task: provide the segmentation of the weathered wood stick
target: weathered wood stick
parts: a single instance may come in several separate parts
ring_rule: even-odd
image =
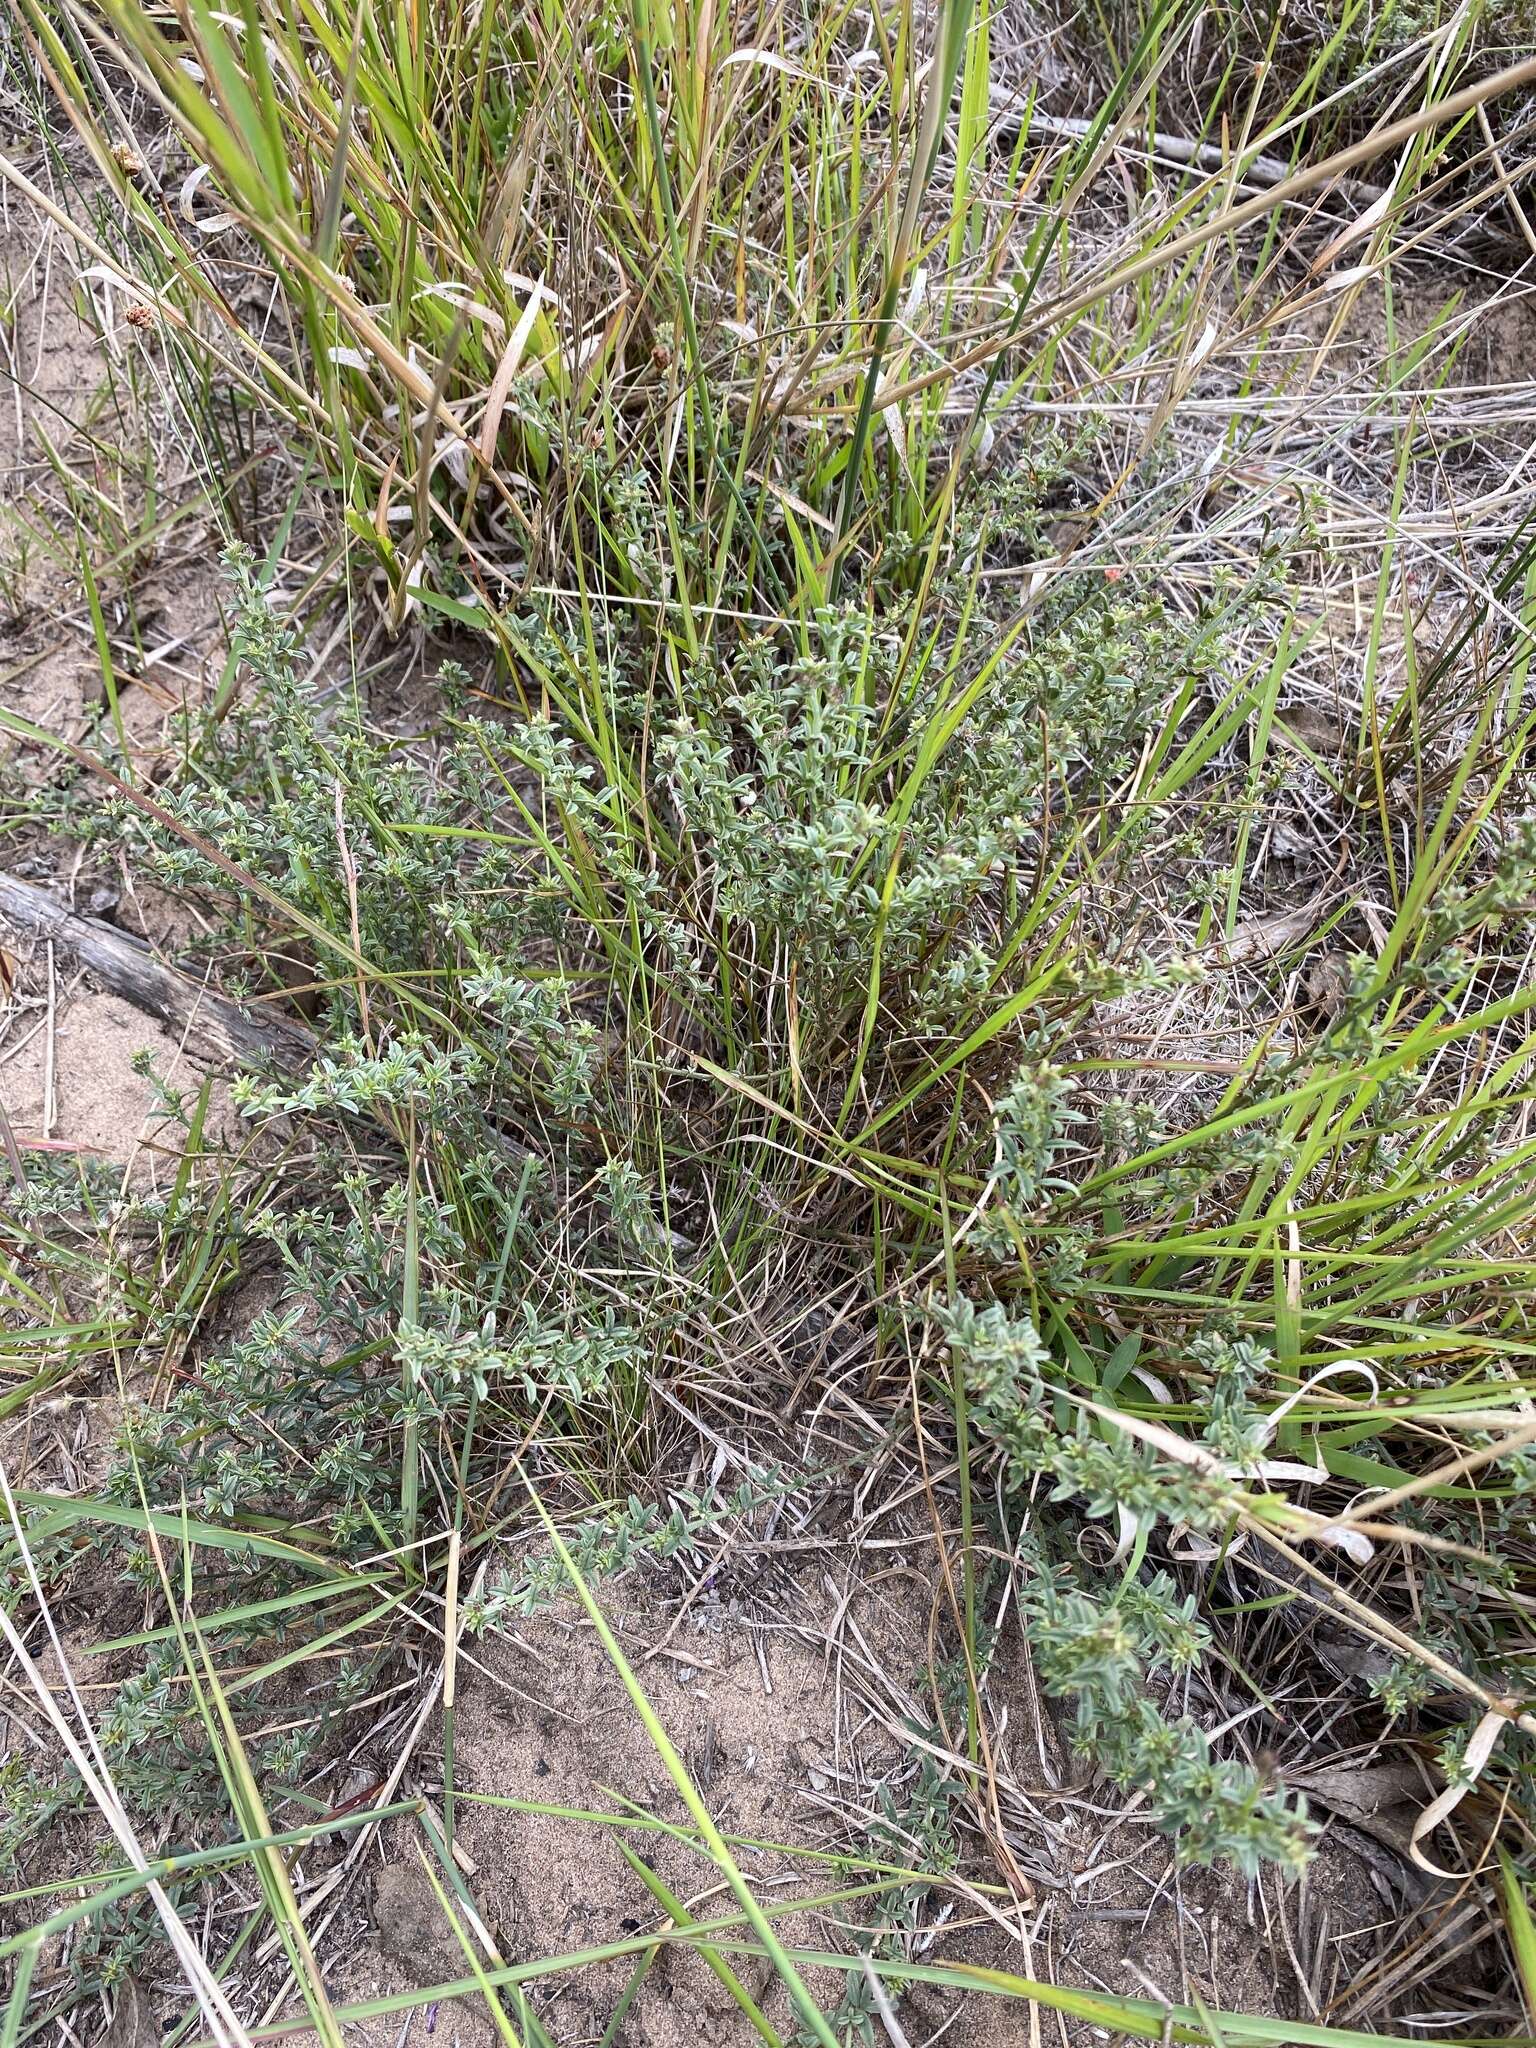
[[[145,942],[99,920],[73,912],[49,892],[21,878],[0,872],[0,927],[49,940],[69,951],[107,991],[157,1018],[176,1034],[193,1056],[222,1068],[277,1065],[290,1074],[302,1072],[312,1064],[318,1051],[314,1036],[300,1025],[275,1015],[253,1016],[243,1007],[157,960]]]
[[[1219,144],[1196,141],[1163,132],[1133,129],[1120,138],[1119,146],[1132,148],[1179,165],[1191,167],[1215,176],[1243,161]],[[1269,190],[1288,179],[1296,166],[1279,156],[1260,154],[1243,165],[1237,181],[1240,186]],[[1085,139],[1097,125],[1087,119],[1049,115],[1031,108],[1029,120],[1030,130],[1063,140]],[[1336,188],[1356,203],[1365,204],[1379,200],[1386,189],[1359,179],[1341,178]],[[1000,125],[1006,135],[1009,125],[1005,116]]]

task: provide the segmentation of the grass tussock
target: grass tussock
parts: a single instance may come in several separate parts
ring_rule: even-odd
[[[313,1064],[245,1073],[220,1132],[209,1087],[162,1089],[173,1164],[153,1187],[6,1131],[4,1418],[28,1418],[108,1376],[122,1411],[97,1484],[36,1487],[8,1448],[5,1630],[26,1744],[4,1763],[12,1923],[5,2048],[154,1970],[167,1937],[192,1996],[167,2039],[240,2040],[296,2001],[319,2036],[456,1992],[515,2043],[562,2040],[554,1979],[599,1964],[632,1967],[615,2032],[665,1942],[695,1950],[759,2038],[899,2042],[901,1992],[924,1983],[1139,2038],[1263,2042],[1510,2037],[1532,1995],[1532,1163],[1532,566],[1519,415],[1461,380],[1459,305],[1410,321],[1411,265],[1520,228],[1532,64],[1499,47],[1513,16],[1349,10],[1313,21],[1111,11],[1090,102],[1041,84],[1021,54],[1054,28],[993,5],[463,8],[18,2],[6,89],[47,118],[76,197],[7,156],[1,170],[73,239],[109,325],[120,418],[146,400],[228,536],[229,659],[147,750],[132,730],[103,586],[156,551],[176,514],[128,509],[50,442],[62,514],[16,511],[23,548],[75,553],[103,677],[83,740],[1,708],[0,728],[47,766],[5,824],[152,881],[196,913],[181,962],[231,998],[303,1018]],[[935,1943],[957,1901],[1000,1924],[1033,1893],[995,1675],[1017,1635],[1086,1785],[1128,1800],[1181,1864],[1300,1876],[1319,1849],[1309,1714],[1326,1698],[1325,1755],[1413,1770],[1423,1814],[1398,1863],[1461,1885],[1460,1979],[1431,1935],[1310,2021],[1086,1990]],[[848,1888],[765,1902],[601,1604],[628,1574],[677,1590],[680,1620],[725,1556],[833,1511],[857,1547],[890,1502],[928,1508],[932,1602],[906,1774],[824,1858]],[[686,1902],[629,1850],[661,1921],[573,1957],[503,1955],[455,1847],[458,1665],[575,1591],[654,1745],[716,1893]],[[461,1982],[333,2009],[325,1947],[292,1878],[304,1852],[345,1873],[385,1821],[414,1829],[467,1959]],[[102,1696],[39,1668],[56,1612],[105,1583],[130,1589]],[[338,1794],[338,1759],[401,1685],[421,1718],[359,1806]],[[1379,302],[1386,332],[1370,376],[1333,374],[1338,336]],[[230,1949],[201,1931],[237,1897],[249,1916]],[[35,1875],[50,1838],[95,1864]]]

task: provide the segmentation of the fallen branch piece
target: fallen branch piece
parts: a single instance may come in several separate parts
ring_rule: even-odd
[[[1246,161],[1222,145],[1156,131],[1134,129],[1120,138],[1120,145],[1149,154],[1169,164],[1196,169],[1214,177],[1238,167],[1238,185],[1267,191],[1287,180],[1296,168],[1293,162],[1277,156],[1258,154]],[[1093,133],[1098,124],[1085,118],[1054,116],[1030,107],[1028,115],[1029,130],[1057,140],[1081,140]],[[1384,197],[1383,188],[1358,179],[1340,178],[1336,189],[1357,202],[1372,203]],[[1018,122],[1010,124],[1005,113],[1000,124],[1000,136],[1016,141],[1023,114],[1021,109]],[[1008,95],[1010,106],[1017,101],[1017,92]]]
[[[75,913],[49,892],[21,878],[0,872],[0,926],[62,945],[107,991],[164,1022],[194,1057],[221,1067],[277,1067],[296,1074],[311,1066],[318,1052],[314,1036],[300,1025],[278,1016],[253,1017],[245,1008],[157,960],[147,943],[105,922]]]

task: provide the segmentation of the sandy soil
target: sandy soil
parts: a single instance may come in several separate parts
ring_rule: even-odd
[[[147,480],[163,492],[180,460],[175,422],[146,419],[125,350],[139,345],[134,329],[118,326],[109,342],[100,333],[77,275],[82,262],[67,236],[0,187],[0,543],[0,704],[54,739],[79,747],[99,729],[109,750],[117,740],[78,551],[85,540],[112,657],[120,718],[138,776],[150,781],[174,752],[176,731],[188,708],[203,702],[225,655],[217,540],[195,499],[179,505],[151,502]],[[150,1176],[173,1134],[160,1127],[153,1084],[133,1071],[135,1055],[149,1051],[162,1078],[190,1088],[201,1078],[154,1019],[81,981],[71,960],[22,935],[0,932],[0,1102],[22,1147],[76,1150]],[[45,884],[73,907],[174,949],[194,927],[188,917],[127,866],[49,828],[79,777],[73,760],[40,739],[0,732],[0,770],[36,795],[35,820],[12,823],[0,851],[0,865]],[[91,198],[41,160],[35,168],[73,218],[89,219]]]
[[[987,1684],[996,1793],[1022,1886],[1016,1897],[966,1882],[997,1867],[974,1840],[956,1839],[956,1884],[928,1892],[904,1953],[917,1962],[958,1961],[1068,1985],[1309,2019],[1334,1995],[1403,1901],[1372,1868],[1352,1831],[1335,1830],[1303,1885],[1248,1884],[1230,1872],[1174,1872],[1169,1844],[1095,1790],[1036,1698],[1018,1642],[1006,1640]],[[626,1654],[762,1904],[814,1897],[858,1880],[805,1854],[896,1856],[891,1840],[871,1840],[884,1793],[899,1816],[909,1805],[920,1752],[928,1601],[919,1571],[906,1569],[872,1593],[816,1577],[771,1573],[755,1599],[674,1624],[678,1602],[628,1579],[605,1603]],[[497,1955],[510,1964],[577,1952],[667,1925],[610,1827],[527,1810],[539,1805],[684,1822],[687,1814],[595,1633],[579,1613],[561,1609],[478,1645],[458,1704],[456,1843],[466,1859],[464,1883]],[[441,1872],[417,1827],[399,1824],[357,1888],[332,1993],[340,2003],[385,1998],[471,1973],[427,1870]],[[637,2048],[752,2038],[749,2026],[699,1956],[662,1949],[617,2038]],[[939,2038],[984,2048],[1031,2038],[1026,2003],[911,1986],[897,2000],[899,2021],[913,2047]],[[633,1956],[557,1977],[533,1991],[534,2004],[561,2042],[599,2040],[634,1969]],[[628,1839],[695,1918],[730,1908],[711,1864],[667,1834],[635,1832]],[[787,1913],[778,1930],[791,1946],[845,1953],[868,1908],[847,1904]],[[786,2040],[794,2029],[786,1998],[763,1963],[737,1957],[741,1978]],[[433,1719],[416,1754],[416,1782],[441,1812],[441,1721]],[[478,1992],[456,2000],[449,2026],[468,2044],[495,2038]],[[1042,2013],[1043,2039],[1085,2044],[1102,2037],[1089,2023]],[[355,2025],[355,2039],[370,2048],[397,2040],[405,2015]],[[843,1972],[809,1969],[807,1981],[826,2009],[843,1993]],[[404,2038],[424,2042],[428,2021],[417,2012]]]

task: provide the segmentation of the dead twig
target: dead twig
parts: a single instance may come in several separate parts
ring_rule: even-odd
[[[287,1073],[301,1073],[313,1063],[318,1049],[314,1037],[304,1027],[278,1016],[252,1017],[243,1007],[156,959],[147,944],[114,926],[72,911],[53,894],[19,877],[0,872],[0,924],[70,951],[106,990],[156,1018],[180,1035],[192,1056],[223,1067],[267,1068],[274,1064]]]

